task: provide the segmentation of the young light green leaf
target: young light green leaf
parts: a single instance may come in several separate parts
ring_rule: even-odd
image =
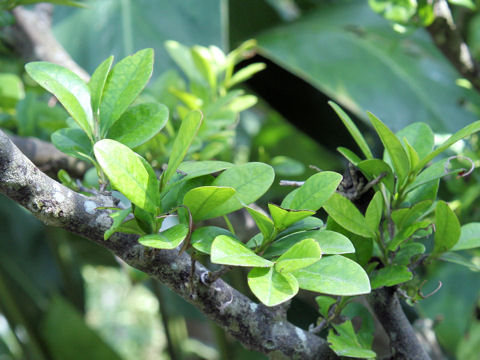
[[[211,247],[211,262],[219,264],[250,267],[271,267],[275,264],[257,255],[242,243],[231,237],[223,235],[219,235],[214,240]]]
[[[305,210],[296,210],[284,209],[276,205],[269,203],[268,207],[273,220],[274,224],[278,231],[282,231],[291,225],[303,219],[315,214],[315,211]]]
[[[331,348],[338,356],[366,359],[371,359],[376,358],[376,353],[373,351],[362,346],[355,332],[351,320],[338,325],[333,324],[335,331],[332,328],[329,332],[327,339]]]
[[[117,230],[121,225],[125,219],[131,212],[132,210],[130,206],[129,208],[118,211],[112,212],[114,213],[109,214],[113,221],[111,226],[104,234],[104,240],[108,240],[111,235],[117,231]]]
[[[243,111],[253,106],[257,103],[258,99],[256,96],[252,95],[244,95],[238,97],[231,101],[227,108],[235,113],[238,113]]]
[[[153,49],[143,49],[134,54],[123,59],[116,64],[108,75],[105,85],[100,105],[100,134],[105,135],[109,129],[120,117],[132,102],[136,99],[148,82],[151,76],[153,69]]]
[[[458,241],[450,250],[452,251],[456,251],[475,248],[480,247],[480,223],[478,222],[466,224],[461,227],[461,232],[460,237]]]
[[[202,82],[202,76],[198,71],[193,61],[190,49],[184,45],[172,40],[165,42],[165,47],[167,51],[170,56],[174,61],[182,70],[187,76],[191,80],[197,82]]]
[[[389,265],[377,271],[375,271],[371,277],[371,286],[372,290],[385,286],[393,286],[410,280],[414,277],[407,266],[401,265]]]
[[[32,62],[25,66],[27,73],[38,83],[57,98],[67,111],[72,117],[86,133],[91,138],[93,138],[94,125],[90,93],[88,87],[85,83],[78,75],[63,67],[52,63],[44,62]]]
[[[457,132],[450,137],[448,139],[432,152],[430,153],[424,158],[420,162],[416,167],[413,172],[417,173],[424,167],[432,160],[441,153],[458,141],[466,137],[471,135],[476,132],[480,131],[480,121],[477,121],[468,125]]]
[[[92,144],[90,140],[83,130],[79,129],[64,128],[59,130],[55,132],[51,135],[51,140],[55,147],[66,154],[85,161],[92,162],[93,158],[92,150],[93,150]]]
[[[264,254],[265,257],[269,258],[281,255],[292,246],[306,239],[314,239],[319,245],[323,255],[332,254],[342,254],[355,252],[355,249],[353,245],[347,237],[339,233],[333,231],[323,230],[317,230],[301,231],[281,237],[280,239],[273,242],[267,249]]]
[[[253,63],[241,69],[234,74],[230,79],[226,85],[227,89],[249,79],[250,78],[255,74],[265,69],[266,68],[266,64],[262,63]]]
[[[166,171],[162,175],[162,188],[167,184],[170,179],[175,173],[178,167],[184,158],[196,135],[202,123],[203,116],[200,111],[192,111],[184,118],[173,143],[172,148]]]
[[[359,130],[349,116],[344,112],[342,108],[332,101],[327,102],[334,110],[340,118],[347,129],[367,159],[374,159],[373,155],[367,143]]]
[[[187,224],[177,224],[170,228],[157,234],[152,234],[143,236],[138,240],[140,244],[150,247],[161,249],[174,249],[181,244],[188,234],[189,230]]]
[[[362,267],[355,262],[340,255],[332,255],[323,258],[310,266],[291,273],[297,279],[300,288],[321,293],[333,295],[346,296],[365,294],[371,291],[368,276]]]
[[[236,194],[213,212],[210,216],[220,216],[237,210],[255,201],[267,191],[271,185],[274,179],[274,172],[272,167],[266,164],[253,162],[232,167],[221,173],[212,183],[213,186],[225,186],[232,187],[236,190]]]
[[[325,203],[333,194],[342,180],[342,176],[337,173],[329,171],[323,171],[308,178],[303,185],[299,188],[288,207],[291,209],[300,210],[309,210],[316,211],[325,204]]]
[[[336,222],[347,230],[355,234],[368,238],[375,237],[375,233],[367,223],[364,217],[357,208],[353,205],[351,201],[339,194],[335,193],[328,200],[325,204],[324,208],[328,215],[333,218]]]
[[[275,264],[275,270],[281,273],[289,273],[296,270],[307,267],[320,260],[322,253],[319,244],[313,239],[304,239],[291,247],[278,258]]]
[[[151,102],[153,103],[142,103],[131,107],[127,109],[108,131],[107,137],[122,143],[131,148],[138,146],[148,141],[159,132],[161,131],[166,124],[168,119],[168,108],[162,104]]]
[[[378,159],[373,159],[369,160],[365,160],[360,162],[356,165],[362,172],[366,176],[368,180],[372,180],[376,178],[382,174],[387,174],[379,181],[386,186],[387,190],[392,194],[394,193],[394,177],[393,172],[389,164],[382,160]]]
[[[207,254],[211,254],[211,246],[215,238],[220,235],[224,235],[235,239],[235,236],[229,231],[225,229],[219,227],[213,226],[206,226],[197,229],[193,232],[190,241],[193,248],[202,253]]]
[[[396,133],[396,136],[403,141],[404,138],[406,138],[408,142],[415,150],[419,157],[419,159],[423,159],[433,150],[434,144],[434,136],[433,132],[430,127],[425,123],[417,122],[409,125],[404,128]]]
[[[264,240],[265,239],[269,239],[269,238],[272,233],[274,229],[274,224],[272,220],[266,215],[259,211],[250,207],[246,207],[246,209],[252,217],[257,225],[257,226],[263,235]]]
[[[408,175],[410,168],[410,163],[406,152],[400,141],[392,131],[376,117],[372,114],[368,113],[369,118],[381,140],[392,161],[395,170],[398,177],[398,184],[401,186]]]
[[[113,140],[105,139],[96,143],[94,147],[94,152],[97,160],[105,173],[108,177],[113,187],[122,193],[133,203],[139,207],[151,213],[155,213],[158,205],[158,182],[155,173],[149,164],[142,158],[124,145]]]
[[[216,208],[224,203],[235,194],[235,189],[230,187],[212,186],[203,186],[192,189],[185,194],[183,201],[184,205],[188,207],[195,222],[208,219],[216,216],[210,216],[211,213],[215,211]]]
[[[377,191],[372,199],[369,204],[366,211],[365,216],[365,221],[372,231],[377,232],[382,216],[383,212],[384,202],[382,194],[380,191]]]
[[[337,147],[337,151],[342,155],[351,163],[356,166],[359,163],[363,160],[362,159],[352,151],[350,149],[343,147]]]
[[[450,250],[458,241],[460,237],[461,231],[459,220],[453,211],[445,201],[438,201],[435,213],[435,228],[434,245],[433,254],[438,254]]]
[[[248,285],[255,296],[264,304],[268,306],[275,306],[288,300],[297,294],[299,289],[298,283],[294,276],[288,273],[281,274],[273,268],[267,268],[255,267],[248,273]]]
[[[212,92],[215,93],[217,85],[217,75],[214,67],[212,63],[211,55],[208,49],[204,47],[196,45],[191,48],[191,53],[192,59],[194,64],[208,84]]]
[[[111,56],[101,63],[94,72],[88,84],[90,90],[91,96],[91,103],[92,109],[94,114],[97,114],[103,94],[104,89],[107,78],[111,68],[114,58],[115,57]]]
[[[403,143],[406,149],[407,154],[409,159],[411,169],[415,168],[418,164],[420,160],[419,156],[417,152],[413,146],[408,142],[407,138],[404,137],[403,139]]]

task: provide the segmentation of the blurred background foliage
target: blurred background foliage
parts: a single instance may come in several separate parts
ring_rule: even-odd
[[[419,25],[428,21],[428,14],[418,20],[408,7],[417,1],[389,1],[401,6],[386,14],[381,1],[277,0],[157,0],[90,0],[81,3],[82,7],[55,6],[53,21],[54,34],[78,64],[91,73],[99,63],[112,54],[119,59],[145,47],[155,48],[155,71],[149,87],[142,96],[154,98],[168,105],[172,114],[178,111],[179,101],[169,90],[172,84],[181,84],[186,78],[165,50],[164,41],[174,40],[186,45],[216,46],[227,52],[250,38],[258,39],[258,49],[237,65],[237,70],[255,62],[264,62],[268,67],[247,81],[244,90],[258,96],[258,104],[241,113],[235,133],[229,135],[229,148],[223,147],[211,156],[237,162],[264,161],[275,166],[277,179],[302,180],[314,172],[309,166],[341,171],[345,165],[334,149],[339,146],[356,147],[326,102],[329,98],[347,108],[373,147],[378,141],[366,123],[366,111],[371,111],[396,131],[418,120],[428,123],[440,138],[477,119],[480,114],[480,95],[462,80]],[[0,196],[0,359],[263,359],[262,355],[249,352],[234,342],[194,308],[157,282],[117,261],[110,253],[62,230],[46,227],[8,199]],[[427,282],[425,293],[442,281],[443,289],[409,310],[412,321],[420,316],[432,319],[440,344],[449,358],[477,359],[480,346],[479,273],[470,269],[473,263],[480,267],[479,251],[461,254],[455,261],[470,268],[447,262],[421,268]],[[12,51],[2,30],[15,23],[12,15],[4,10],[0,17],[0,127],[22,136],[34,136],[48,140],[51,133],[65,126],[66,112],[58,106],[48,106],[49,96],[35,86],[23,71],[24,60]],[[479,221],[480,178],[477,171],[465,178],[451,178],[441,184],[441,195],[452,202],[462,223]],[[455,15],[462,24],[462,33],[479,61],[480,15],[477,1],[451,1]],[[316,318],[316,309],[307,296],[294,300],[288,315],[289,320],[305,328]],[[480,150],[478,136],[456,149],[479,162]],[[290,190],[275,185],[267,200],[275,201]],[[237,274],[233,273],[228,278],[239,288],[245,287]],[[0,1],[2,9],[29,1]]]

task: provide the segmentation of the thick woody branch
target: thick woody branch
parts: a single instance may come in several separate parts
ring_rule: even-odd
[[[463,77],[470,81],[477,91],[480,91],[480,72],[479,67],[473,58],[467,45],[462,38],[460,31],[455,24],[450,10],[446,0],[439,0],[434,2],[434,9],[435,19],[433,23],[426,28],[437,47],[441,50],[444,55]]]
[[[148,248],[138,244],[136,235],[115,234],[107,241],[103,241],[103,234],[109,227],[112,221],[106,210],[95,209],[100,206],[111,206],[111,201],[107,198],[97,201],[72,191],[56,182],[44,174],[25,157],[4,133],[0,131],[0,192],[17,202],[47,224],[60,227],[89,239],[113,252],[127,263],[157,279],[198,308],[246,347],[278,358],[299,359],[337,359],[336,355],[330,350],[326,341],[293,325],[264,305],[255,303],[220,279],[208,286],[204,285],[200,279],[207,269],[198,263],[196,267],[193,280],[194,289],[190,289],[191,259],[186,253],[179,254],[177,250],[166,251]]]

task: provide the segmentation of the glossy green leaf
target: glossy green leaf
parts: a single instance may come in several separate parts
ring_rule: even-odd
[[[456,168],[452,169],[448,167],[448,159],[443,159],[436,162],[428,167],[418,174],[414,181],[404,190],[407,192],[412,191],[420,186],[432,181],[436,180],[448,175],[458,173],[464,170],[463,168]]]
[[[374,237],[375,233],[366,222],[365,218],[353,204],[351,201],[339,194],[334,193],[328,200],[324,206],[324,208],[328,215],[333,218],[336,222],[347,230],[355,234],[365,237]]]
[[[432,160],[441,153],[460,140],[473,134],[480,131],[480,120],[470,124],[461,129],[451,136],[439,146],[435,150],[429,154],[419,163],[415,169],[416,172],[418,172]]]
[[[324,205],[324,204],[336,190],[342,179],[341,175],[337,173],[329,171],[324,171],[319,173],[315,174],[308,178],[302,186],[298,190],[288,206],[285,206],[282,202],[282,207],[299,210],[309,210],[316,211]]]
[[[109,74],[106,81],[100,106],[100,134],[106,134],[110,128],[120,117],[141,92],[148,82],[152,74],[153,68],[153,49],[143,49],[134,54],[127,57],[118,62],[113,68]]]
[[[176,41],[170,40],[165,42],[165,47],[168,53],[173,60],[192,81],[198,82],[202,82],[202,76],[198,69],[195,65],[190,49],[186,46]]]
[[[250,207],[246,207],[246,209],[249,213],[251,215],[262,234],[264,239],[268,239],[272,233],[274,229],[274,224],[272,220],[268,216],[261,212],[255,209]]]
[[[417,152],[413,146],[408,142],[407,138],[403,137],[402,141],[405,147],[409,160],[410,164],[410,168],[413,169],[417,166],[420,160],[420,158]]]
[[[182,181],[201,176],[216,173],[232,167],[235,165],[229,162],[219,161],[214,161],[208,160],[206,161],[186,161],[181,163],[178,167],[179,171],[186,175],[180,175]]]
[[[211,261],[214,263],[228,265],[251,267],[271,267],[275,264],[257,255],[242,243],[231,237],[223,235],[219,235],[214,240],[211,247]]]
[[[188,226],[185,224],[177,224],[170,228],[157,234],[152,234],[143,236],[138,240],[140,244],[150,247],[161,249],[174,249],[181,244],[188,234]]]
[[[205,254],[211,254],[211,246],[215,238],[220,235],[224,235],[235,239],[235,236],[229,231],[225,229],[219,227],[213,226],[204,226],[206,227],[201,227],[193,231],[190,242],[193,248]]]
[[[166,125],[169,115],[168,108],[162,104],[151,102],[153,103],[142,103],[128,108],[112,126],[109,130],[107,137],[122,143],[131,148],[138,146],[148,141],[160,131]]]
[[[364,348],[361,344],[355,332],[351,321],[347,321],[340,324],[333,324],[335,331],[332,328],[329,332],[327,339],[331,348],[338,356],[345,357],[368,359],[376,358],[376,353],[370,349]]]
[[[216,90],[217,82],[217,75],[214,67],[212,63],[211,55],[207,48],[200,46],[196,45],[191,48],[191,54],[193,62],[196,67],[209,86],[212,92]]]
[[[458,241],[450,250],[452,251],[456,251],[475,248],[480,247],[480,222],[476,222],[467,224],[461,226],[461,232],[460,237]]]
[[[355,248],[348,238],[341,234],[336,232],[322,229],[323,230],[315,230],[301,231],[290,234],[280,238],[272,243],[265,252],[264,256],[269,258],[281,255],[293,245],[306,239],[314,239],[319,245],[323,255],[334,254],[342,254],[355,252]]]
[[[431,207],[433,202],[430,200],[426,200],[416,204],[410,208],[406,208],[398,209],[392,212],[391,216],[397,228],[401,229],[405,227],[409,226],[415,221],[427,212]]]
[[[356,166],[359,163],[363,160],[362,159],[352,151],[344,147],[337,147],[337,151],[342,155],[351,163]]]
[[[281,231],[301,220],[315,214],[315,211],[303,210],[296,210],[284,209],[276,205],[269,203],[268,207],[273,220],[274,224],[278,231]]]
[[[227,84],[225,85],[228,87],[232,87],[251,78],[253,75],[265,69],[266,68],[266,64],[262,63],[253,63],[241,69],[235,73],[233,75],[229,80]]]
[[[375,271],[371,277],[371,284],[372,290],[385,286],[392,286],[411,280],[413,277],[407,266],[401,265],[390,265]]]
[[[387,126],[371,113],[368,113],[370,121],[375,129],[381,140],[385,148],[389,155],[392,162],[398,178],[398,184],[401,186],[408,175],[410,168],[410,163],[406,152],[400,141],[396,136]]]
[[[399,245],[414,235],[418,231],[423,229],[427,229],[431,224],[431,220],[421,220],[423,221],[416,222],[400,230],[388,244],[387,249],[391,251],[396,251]]]
[[[51,137],[51,140],[55,147],[66,154],[85,161],[92,162],[92,152],[93,148],[90,140],[83,130],[79,129],[64,128],[66,129],[61,129],[53,133]]]
[[[374,159],[373,155],[366,141],[361,133],[357,127],[348,115],[344,111],[344,110],[333,101],[329,101],[328,103],[334,110],[340,118],[344,125],[347,129],[351,135],[366,158],[367,159]]]
[[[209,186],[205,186],[201,187],[198,187],[191,190],[186,193],[183,200],[184,205],[188,207],[195,222],[208,219],[216,216],[211,216],[210,214],[215,212],[217,208],[227,201],[234,195],[236,191],[232,187]]]
[[[91,103],[92,109],[94,114],[97,114],[102,98],[105,85],[110,70],[113,63],[114,57],[110,56],[99,65],[96,69],[92,75],[88,85],[91,95]]]
[[[384,200],[381,192],[377,191],[372,199],[369,204],[366,211],[365,216],[365,220],[370,229],[375,232],[377,231],[382,217],[384,205]]]
[[[381,179],[381,183],[385,184],[386,187],[390,193],[394,193],[394,175],[392,170],[389,164],[382,160],[378,159],[372,159],[370,160],[364,160],[355,165],[362,171],[362,173],[366,176],[368,180],[372,180],[378,177],[380,174],[384,173],[387,175]]]
[[[423,122],[418,122],[416,123],[412,123],[396,133],[396,135],[402,142],[404,137],[407,139],[409,144],[414,148],[418,155],[420,159],[424,158],[433,150],[434,144],[434,135],[429,125]]]
[[[212,183],[213,186],[227,186],[236,189],[236,194],[213,212],[210,216],[220,216],[237,210],[246,205],[253,203],[269,189],[274,179],[274,173],[273,168],[266,164],[253,162],[235,166],[228,169],[221,173]]]
[[[438,254],[450,250],[459,240],[461,233],[461,229],[459,221],[456,215],[446,202],[442,201],[438,201],[435,213],[435,228],[434,245],[433,254]]]
[[[129,206],[129,208],[118,211],[112,212],[114,213],[109,214],[113,221],[111,226],[104,234],[104,240],[108,240],[111,235],[114,234],[121,225],[127,216],[131,213],[132,210]]]
[[[113,140],[105,139],[96,143],[94,147],[94,152],[97,160],[105,173],[108,177],[113,187],[118,190],[123,194],[133,203],[139,207],[151,213],[155,213],[158,205],[158,192],[159,186],[155,173],[149,164],[143,159],[126,146]]]
[[[175,173],[178,167],[183,160],[197,133],[202,123],[203,116],[201,112],[197,111],[192,111],[183,120],[173,143],[166,171],[162,175],[162,187],[167,184],[170,179]]]
[[[264,304],[268,306],[274,306],[282,303],[288,300],[297,294],[299,289],[297,280],[291,274],[287,273],[282,274],[278,272],[273,268],[266,268],[256,267],[251,270],[248,275],[248,285],[255,296]]]
[[[324,225],[322,220],[316,217],[312,216],[299,221],[283,231],[278,234],[279,237],[287,236],[288,235],[296,232],[310,230],[315,230],[319,229]]]
[[[288,273],[311,265],[321,259],[322,252],[318,243],[313,239],[305,239],[292,246],[277,259],[275,265],[275,270],[281,273]]]
[[[365,294],[370,292],[370,285],[368,276],[361,266],[355,262],[340,255],[332,255],[323,258],[311,266],[298,270],[292,273],[297,279],[300,288],[321,293],[333,295],[346,296]]]
[[[27,73],[38,83],[57,98],[71,116],[90,137],[92,137],[94,127],[90,93],[87,85],[78,75],[63,67],[52,63],[42,62],[32,62],[25,66]]]

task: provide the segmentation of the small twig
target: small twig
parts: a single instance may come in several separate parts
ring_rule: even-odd
[[[470,157],[462,155],[457,155],[453,156],[450,156],[445,163],[444,168],[444,173],[447,174],[449,173],[448,167],[451,165],[451,161],[455,159],[464,159],[471,163],[470,170],[462,169],[458,174],[459,177],[465,177],[469,175],[473,172],[475,168],[475,164],[473,160]]]
[[[284,180],[280,180],[279,185],[282,186],[293,186],[298,187],[302,186],[305,182],[306,181],[296,181]]]
[[[317,171],[318,172],[322,172],[322,170],[316,166],[314,165],[309,165],[309,169],[310,168]]]
[[[231,266],[221,266],[219,270],[209,272],[203,277],[202,281],[205,285],[209,285],[213,283],[218,279],[233,269],[233,267]]]
[[[342,298],[341,296],[338,296],[335,302],[331,305],[330,306],[328,311],[327,318],[322,319],[322,321],[315,327],[313,327],[313,324],[310,325],[308,331],[315,334],[319,333],[331,322],[338,316],[337,311],[338,305],[339,305]]]
[[[427,281],[426,280],[421,283],[421,284],[418,291],[419,296],[423,299],[430,297],[436,293],[442,288],[443,284],[440,280],[436,289],[435,289],[431,292],[429,294],[425,295],[421,292],[421,288],[425,285]]]
[[[374,186],[378,184],[383,178],[387,176],[387,172],[383,172],[375,178],[367,183],[358,194],[358,197],[362,196],[364,194],[368,191]]]
[[[193,222],[193,218],[191,213],[188,207],[184,205],[180,205],[179,207],[182,207],[186,209],[188,213],[189,217],[188,231],[187,235],[184,240],[181,248],[179,254],[183,253],[188,247],[190,245],[190,241],[194,226]]]

